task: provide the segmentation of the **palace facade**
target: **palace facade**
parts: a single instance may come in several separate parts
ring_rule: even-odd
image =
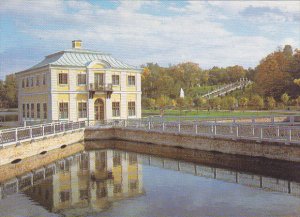
[[[19,122],[34,121],[47,122],[65,120],[75,121],[82,120],[98,121],[116,119],[141,118],[141,69],[124,63],[114,58],[109,54],[96,51],[88,50],[82,48],[80,39],[72,42],[72,49],[62,51],[46,56],[44,60],[36,65],[26,70],[17,73],[18,91]]]

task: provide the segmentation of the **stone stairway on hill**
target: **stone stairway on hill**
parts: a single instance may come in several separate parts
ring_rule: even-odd
[[[202,97],[207,98],[212,98],[220,96],[223,96],[229,93],[238,89],[241,89],[251,84],[253,82],[246,78],[242,78],[238,81],[233,83],[227,84],[209,92],[206,94],[202,95]]]

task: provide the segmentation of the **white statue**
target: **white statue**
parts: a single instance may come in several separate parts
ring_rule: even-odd
[[[184,92],[182,88],[180,90],[180,98],[184,98]]]

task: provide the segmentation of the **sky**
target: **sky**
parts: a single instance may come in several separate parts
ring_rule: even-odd
[[[0,0],[0,80],[7,74],[17,72],[29,68],[42,60],[45,56],[55,52],[71,48],[71,41],[75,39],[82,39],[84,48],[109,53],[116,58],[130,64],[138,66],[150,62],[165,66],[191,61],[199,64],[201,68],[207,69],[216,66],[224,67],[232,65],[240,65],[246,68],[256,66],[262,58],[286,44],[290,44],[294,48],[300,48],[300,1],[294,1],[149,1],[98,1],[94,0],[86,1],[34,0]]]

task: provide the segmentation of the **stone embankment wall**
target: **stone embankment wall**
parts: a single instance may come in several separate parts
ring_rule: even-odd
[[[22,159],[35,155],[39,154],[44,151],[48,151],[59,148],[64,145],[67,145],[79,142],[84,140],[84,130],[79,130],[77,131],[71,132],[67,132],[64,134],[55,135],[41,139],[34,140],[4,147],[4,148],[0,149],[0,165],[3,165],[11,162],[16,159]]]
[[[22,174],[24,174],[42,167],[46,165],[50,164],[60,159],[63,159],[71,155],[75,154],[79,152],[84,151],[85,148],[83,143],[77,143],[69,145],[64,149],[58,148],[50,151],[43,155],[39,154],[23,159],[22,160],[22,161],[16,164],[11,164],[11,163],[3,165],[0,166],[0,183],[2,183],[6,181]]]
[[[287,161],[300,162],[300,147],[295,145],[290,145],[262,142],[261,144],[254,141],[230,140],[224,139],[210,138],[192,135],[184,135],[175,133],[151,132],[141,130],[114,128],[101,129],[93,128],[87,128],[84,136],[86,141],[110,139],[118,139],[120,140],[149,143],[168,146],[178,147],[208,151],[212,151],[229,154],[250,156],[257,157],[264,157],[270,159],[285,160]]]

